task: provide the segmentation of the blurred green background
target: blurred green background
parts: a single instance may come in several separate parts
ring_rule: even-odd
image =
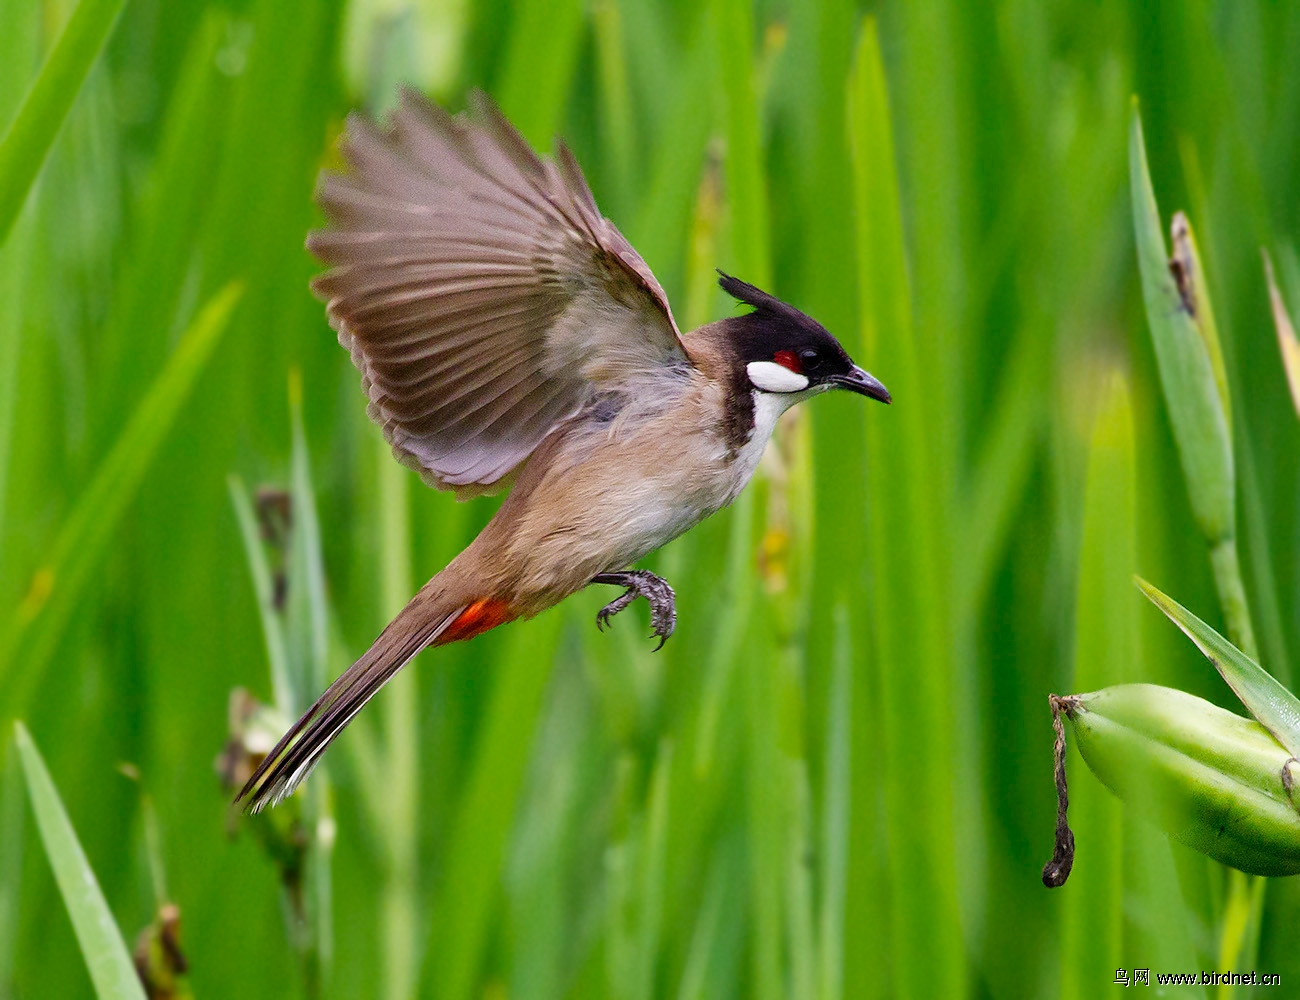
[[[1249,925],[1237,968],[1282,974],[1282,995],[1300,995],[1296,880],[1271,880],[1248,918],[1235,911],[1225,870],[1126,817],[1075,758],[1079,854],[1071,884],[1050,892],[1039,883],[1054,820],[1047,694],[1147,679],[1234,704],[1208,663],[1127,584],[1134,570],[1221,626],[1206,550],[1193,521],[1158,381],[1134,257],[1127,146],[1132,94],[1138,95],[1160,209],[1188,211],[1205,257],[1232,391],[1239,535],[1262,661],[1286,682],[1299,636],[1300,429],[1283,374],[1258,249],[1270,248],[1293,309],[1300,282],[1290,241],[1300,229],[1300,5],[1259,0],[825,2],[261,0],[183,4],[129,0],[0,252],[0,695],[5,763],[0,815],[0,997],[89,997],[92,986],[29,814],[7,720],[27,720],[129,945],[165,898],[178,905],[193,997],[1042,997],[1099,995],[1120,965],[1175,972],[1217,968],[1231,920]],[[271,826],[233,821],[214,763],[227,741],[231,689],[274,700],[267,648],[286,654],[289,708],[362,651],[395,609],[485,524],[494,501],[458,505],[395,464],[366,418],[358,377],[307,289],[313,184],[350,109],[383,110],[406,80],[454,110],[481,86],[540,149],[561,134],[574,150],[601,205],[657,273],[685,330],[735,308],[714,286],[714,266],[765,286],[817,317],[895,393],[892,408],[827,397],[793,415],[744,500],[647,560],[677,588],[679,631],[654,655],[643,606],[596,633],[603,588],[463,646],[424,655],[340,740],[306,796]],[[0,122],[14,115],[73,5],[66,0],[0,0]],[[247,553],[276,562],[275,547],[242,542],[235,498],[262,484],[294,488],[284,616],[259,605]],[[305,925],[266,845],[302,818]],[[228,325],[201,311],[234,280],[243,288]]]

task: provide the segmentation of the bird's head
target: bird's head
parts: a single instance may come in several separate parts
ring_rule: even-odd
[[[735,298],[754,307],[754,312],[727,321],[731,340],[750,387],[757,392],[789,395],[791,404],[802,396],[831,389],[846,389],[886,403],[892,402],[890,394],[880,381],[855,364],[837,340],[820,324],[794,307],[743,281],[720,272],[720,286]]]

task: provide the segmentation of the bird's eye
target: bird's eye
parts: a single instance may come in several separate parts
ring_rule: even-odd
[[[799,356],[802,368],[807,371],[815,370],[821,363],[821,355],[816,349],[810,348],[802,350]]]

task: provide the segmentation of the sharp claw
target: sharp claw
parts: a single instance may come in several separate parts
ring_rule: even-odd
[[[639,598],[645,598],[650,606],[653,632],[650,638],[658,637],[659,641],[653,651],[662,649],[668,637],[674,632],[676,620],[673,591],[665,582],[643,571],[627,574],[608,574],[610,579],[597,578],[596,582],[607,583],[624,582],[626,589],[623,594],[600,610],[596,616],[598,629],[603,632],[605,626],[610,625],[610,619]]]

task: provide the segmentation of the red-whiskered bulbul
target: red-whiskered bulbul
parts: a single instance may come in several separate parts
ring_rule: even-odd
[[[754,310],[681,335],[662,289],[646,264],[599,209],[572,154],[560,143],[553,161],[540,159],[485,95],[473,94],[469,116],[454,117],[408,90],[384,130],[354,115],[340,144],[347,172],[323,174],[316,193],[330,228],[310,233],[307,248],[330,267],[311,284],[361,375],[371,414],[399,458],[433,487],[468,496],[514,486],[494,517],[470,545],[419,591],[369,648],[290,729],[238,795],[254,811],[293,792],[341,730],[392,676],[423,648],[468,639],[511,620],[531,617],[594,582],[626,588],[596,616],[600,626],[639,596],[647,598],[660,647],[675,628],[675,601],[668,582],[632,564],[731,502],[750,480],[781,413],[825,389],[842,388],[889,403],[890,395],[816,320],[753,286],[724,274],[720,285]]]

